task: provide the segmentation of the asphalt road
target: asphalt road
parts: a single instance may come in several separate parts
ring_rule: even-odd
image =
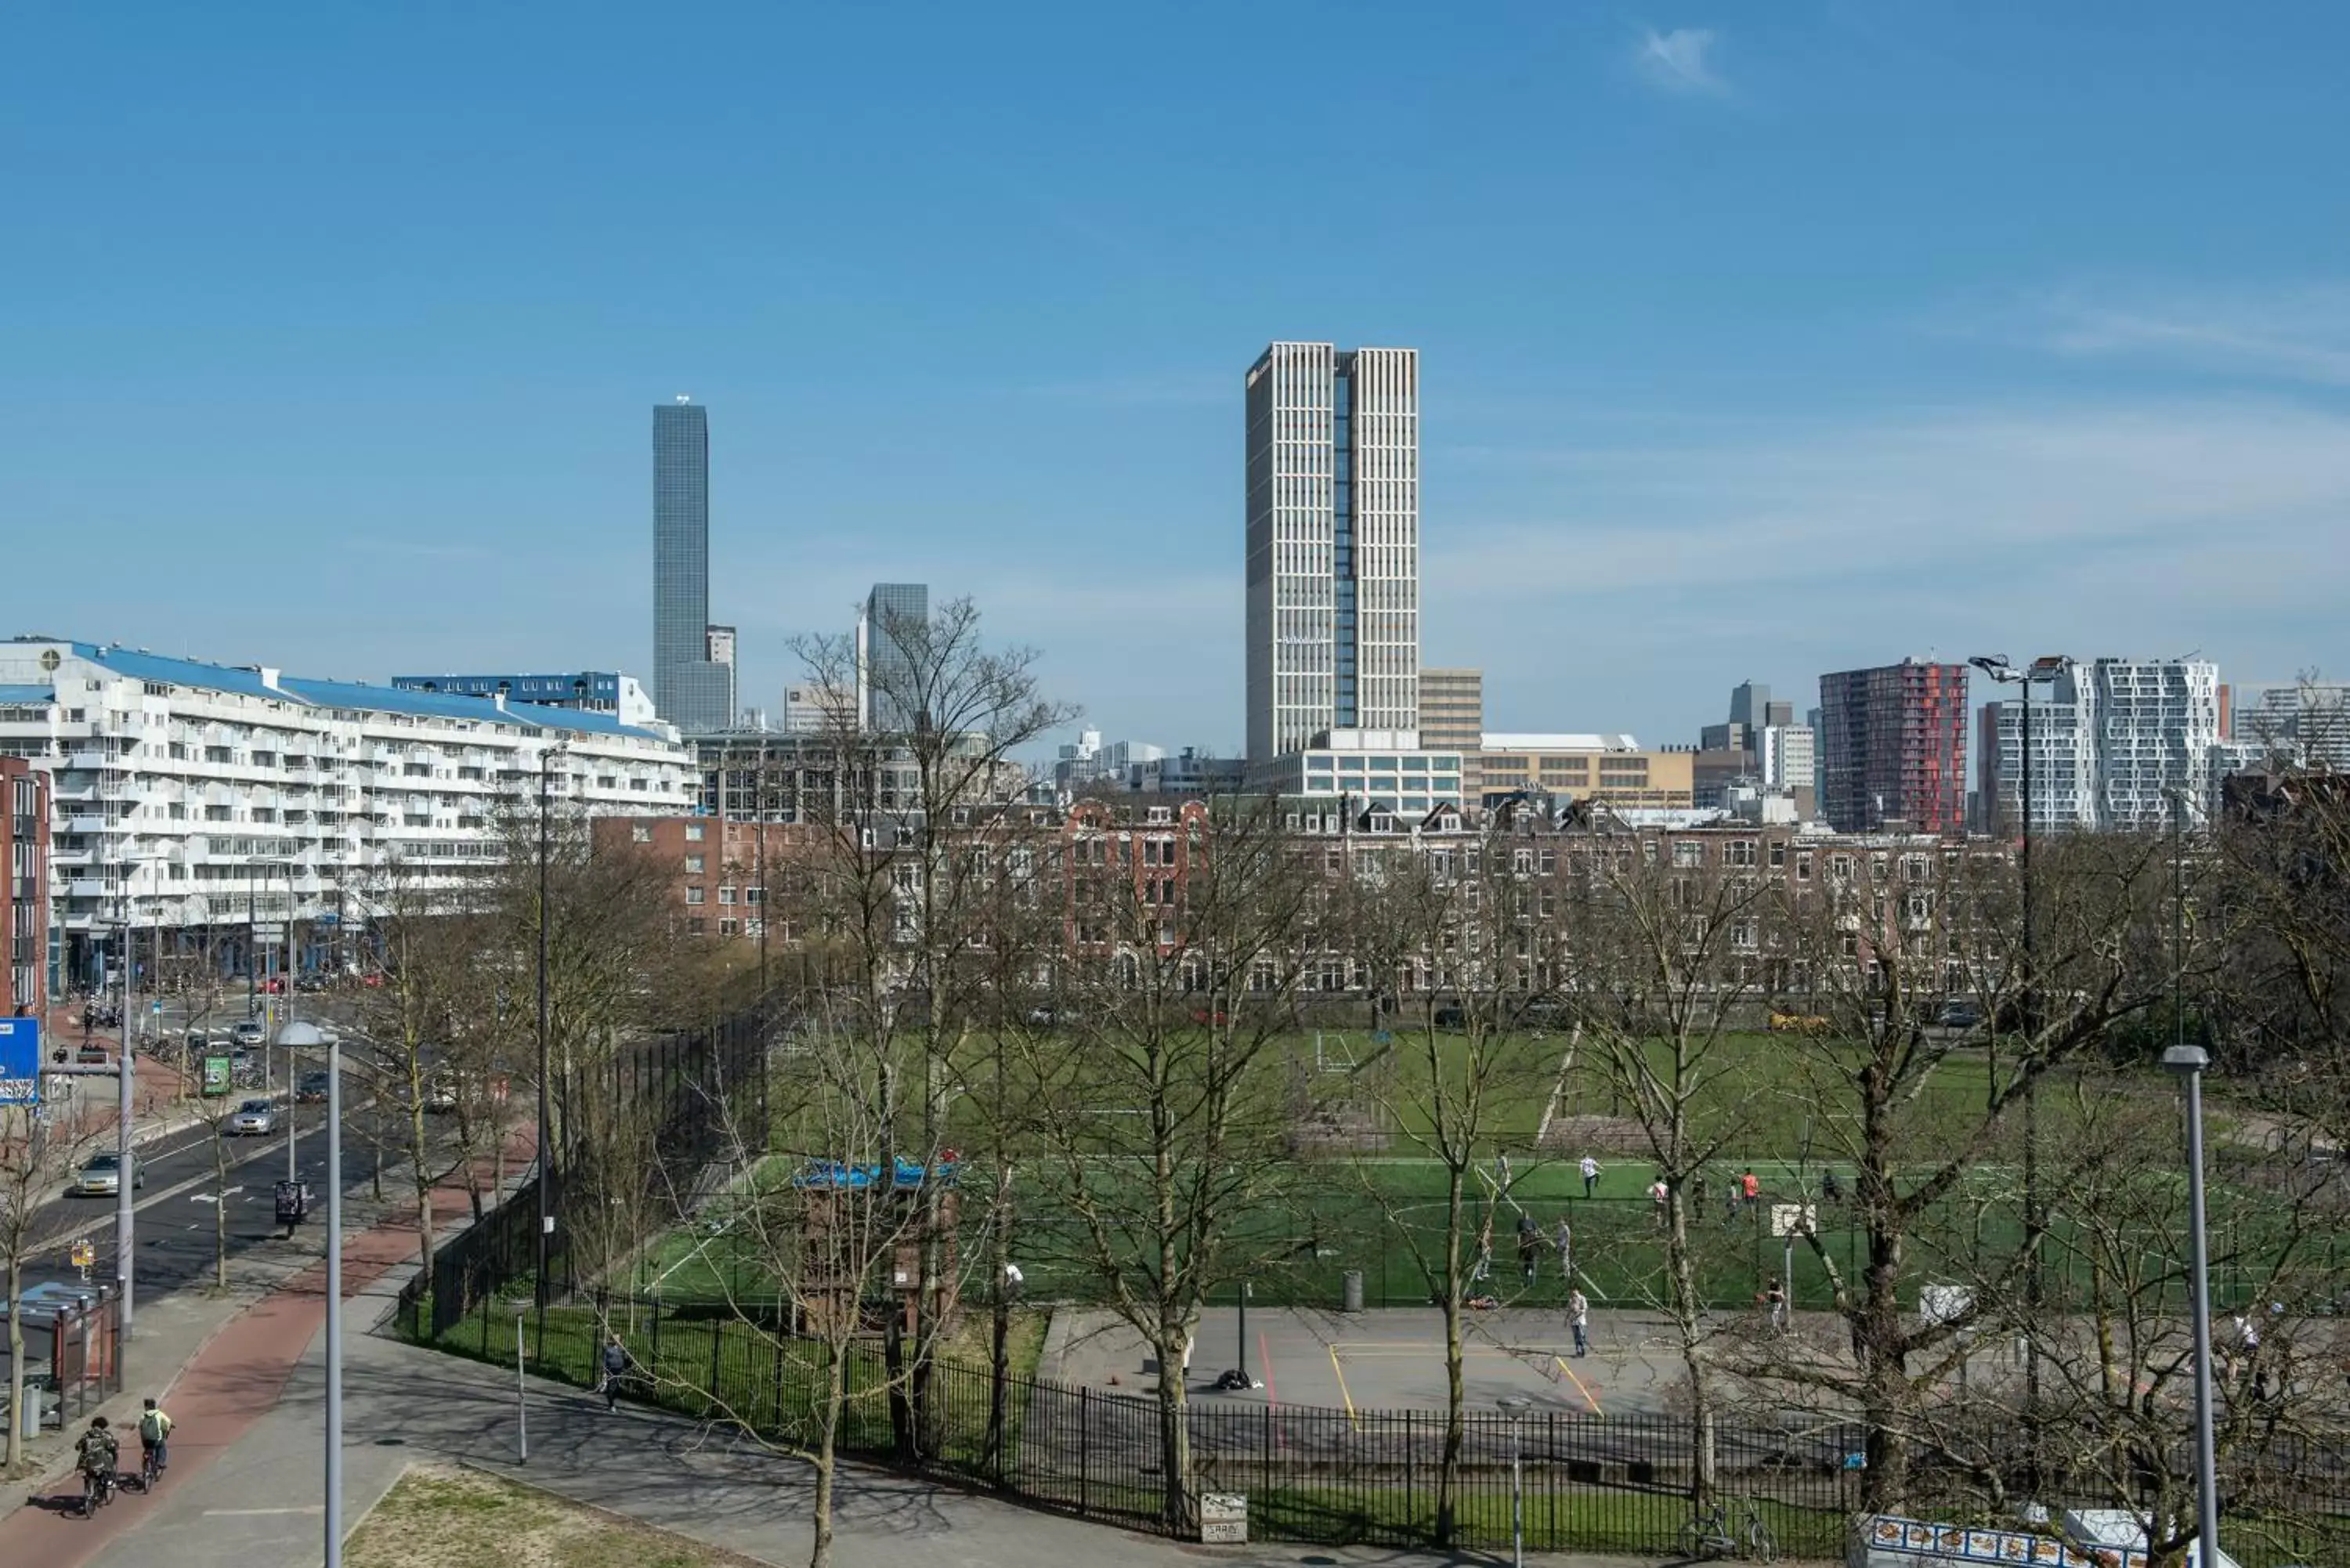
[[[139,1293],[143,1298],[210,1281],[214,1263],[214,1218],[223,1183],[217,1169],[213,1131],[207,1126],[185,1130],[145,1147],[145,1185],[134,1192],[134,1230]],[[228,1246],[232,1256],[283,1237],[275,1217],[275,1185],[286,1173],[283,1121],[271,1137],[226,1139]],[[59,1237],[57,1245],[35,1258],[26,1282],[79,1280],[68,1257],[72,1241],[88,1239],[96,1248],[95,1278],[110,1277],[115,1255],[116,1198],[61,1196],[42,1210],[42,1233]],[[314,1249],[325,1225],[326,1140],[324,1106],[295,1106],[297,1174],[313,1185],[313,1208],[301,1231],[304,1243]],[[345,1191],[369,1189],[378,1156],[370,1132],[380,1122],[374,1108],[345,1106],[342,1148]],[[400,1162],[406,1137],[397,1115],[380,1116],[386,1167]],[[224,1116],[242,1096],[218,1103]]]

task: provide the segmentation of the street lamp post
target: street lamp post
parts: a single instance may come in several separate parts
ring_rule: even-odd
[[[2182,1077],[2185,1085],[2190,1222],[2191,1300],[2197,1428],[2199,1561],[2207,1567],[2219,1562],[2218,1504],[2211,1366],[2211,1316],[2208,1267],[2208,1241],[2203,1148],[2201,1076],[2209,1063],[2206,1052],[2199,1046],[2179,1043],[2167,1049],[2162,1058],[2163,1068]]]
[[[133,1012],[135,987],[135,944],[130,878],[135,874],[135,863],[125,861],[122,935],[123,983],[118,1083],[117,1195],[117,1273],[120,1283],[120,1333],[125,1341],[131,1337],[134,1312],[135,1202]]]
[[[1508,1417],[1511,1437],[1513,1568],[1524,1568],[1522,1443],[1522,1421],[1531,1402],[1524,1395],[1512,1395],[1501,1397],[1496,1403]]]
[[[549,1078],[550,1068],[548,965],[549,950],[550,763],[565,750],[560,744],[546,747],[539,757],[536,968],[536,1042],[537,1067],[536,1144],[538,1225],[536,1247],[535,1300],[543,1335],[545,1309],[548,1303],[547,1253],[554,1220],[551,1206],[551,1187],[554,1164],[550,1121]]]
[[[2021,694],[2020,838],[2019,865],[2022,966],[2022,1015],[2027,1052],[2036,1051],[2038,1023],[2033,863],[2032,694],[2034,683],[2054,683],[2072,667],[2065,656],[2043,656],[2020,670],[2002,655],[1974,658],[1969,661],[1997,683],[2016,685]],[[2034,1434],[2033,1466],[2038,1467],[2037,1415],[2040,1395],[2040,1361],[2036,1333],[2043,1311],[2044,1284],[2038,1246],[2042,1227],[2038,1163],[2036,1071],[2024,1094],[2023,1189],[2025,1244],[2031,1251],[2025,1279],[2026,1298],[2033,1326],[2026,1335],[2026,1396]]]
[[[284,1031],[283,1042],[291,1047],[326,1047],[328,1054],[327,1154],[326,1171],[328,1221],[326,1243],[326,1368],[324,1483],[324,1568],[342,1568],[341,1497],[342,1493],[342,1200],[340,1057],[338,1037],[329,1037],[313,1024],[292,1023]]]

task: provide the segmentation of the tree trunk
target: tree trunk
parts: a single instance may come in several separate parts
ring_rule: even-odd
[[[1457,1529],[1457,1492],[1465,1444],[1465,1354],[1463,1345],[1461,1255],[1463,1211],[1463,1169],[1461,1160],[1448,1161],[1446,1249],[1441,1305],[1447,1381],[1446,1421],[1439,1471],[1435,1541],[1440,1549],[1452,1546]]]
[[[1672,1276],[1672,1307],[1690,1399],[1690,1421],[1693,1459],[1690,1495],[1700,1508],[1711,1501],[1719,1482],[1714,1438],[1716,1417],[1700,1313],[1700,1299],[1690,1243],[1684,1189],[1677,1182],[1668,1190],[1668,1264]]]
[[[812,1535],[810,1568],[829,1568],[834,1542],[834,1509],[837,1438],[845,1407],[845,1345],[834,1344],[827,1357],[827,1384],[822,1406],[814,1459],[816,1480],[812,1510]]]
[[[418,1200],[418,1238],[420,1263],[424,1277],[430,1278],[434,1249],[432,1195],[433,1181],[427,1153],[427,1132],[424,1110],[421,1096],[412,1096],[410,1111],[411,1132],[411,1183]]]
[[[1183,1324],[1161,1317],[1154,1348],[1159,1366],[1157,1394],[1164,1491],[1164,1517],[1175,1540],[1191,1539],[1195,1532],[1196,1516],[1187,1418],[1187,1395],[1183,1367],[1190,1334]]]
[[[7,1342],[10,1358],[9,1386],[10,1400],[5,1443],[5,1469],[12,1477],[22,1459],[21,1416],[26,1393],[24,1373],[24,1342],[20,1312],[22,1260],[19,1250],[19,1239],[12,1237],[6,1266],[8,1316]]]
[[[1005,1415],[1009,1371],[1008,1341],[1011,1305],[1006,1281],[1012,1220],[1012,1171],[999,1150],[994,1195],[994,1210],[991,1231],[990,1265],[993,1281],[993,1319],[991,1328],[991,1386],[985,1454],[990,1474],[1000,1480],[1004,1463]]]

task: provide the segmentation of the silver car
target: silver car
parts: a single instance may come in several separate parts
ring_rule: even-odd
[[[244,1101],[226,1119],[224,1129],[225,1136],[269,1136],[278,1129],[278,1113],[274,1104],[266,1099],[255,1098]]]
[[[120,1157],[112,1151],[93,1155],[76,1176],[73,1192],[84,1196],[116,1196],[120,1194],[121,1170]],[[132,1185],[134,1191],[143,1188],[143,1173],[134,1155],[132,1162]]]
[[[264,1025],[256,1021],[246,1021],[234,1025],[231,1035],[238,1046],[257,1047],[264,1044],[266,1038],[266,1031]]]

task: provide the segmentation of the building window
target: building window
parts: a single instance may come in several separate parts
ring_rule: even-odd
[[[650,844],[652,840],[652,834],[650,826],[639,825],[632,827],[632,842],[639,844]]]
[[[762,887],[753,887],[744,889],[744,901],[747,906],[764,906],[765,889]]]
[[[723,886],[719,890],[719,902],[723,905],[733,905],[735,901],[736,889],[730,886]]]
[[[1705,859],[1705,845],[1700,840],[1675,840],[1671,848],[1671,864],[1677,867],[1702,867]]]
[[[685,921],[687,935],[698,937],[706,934],[706,921],[701,917],[691,917]]]
[[[684,836],[687,842],[702,842],[703,838],[703,826],[698,823],[689,823],[684,829]]]
[[[687,855],[684,858],[684,869],[689,874],[701,875],[704,870],[704,857],[701,855]]]
[[[690,906],[702,906],[705,901],[705,888],[700,886],[690,886],[686,888],[685,902]]]
[[[733,919],[721,919],[719,925],[720,934],[724,937],[732,937],[736,935],[738,930],[738,922]]]

